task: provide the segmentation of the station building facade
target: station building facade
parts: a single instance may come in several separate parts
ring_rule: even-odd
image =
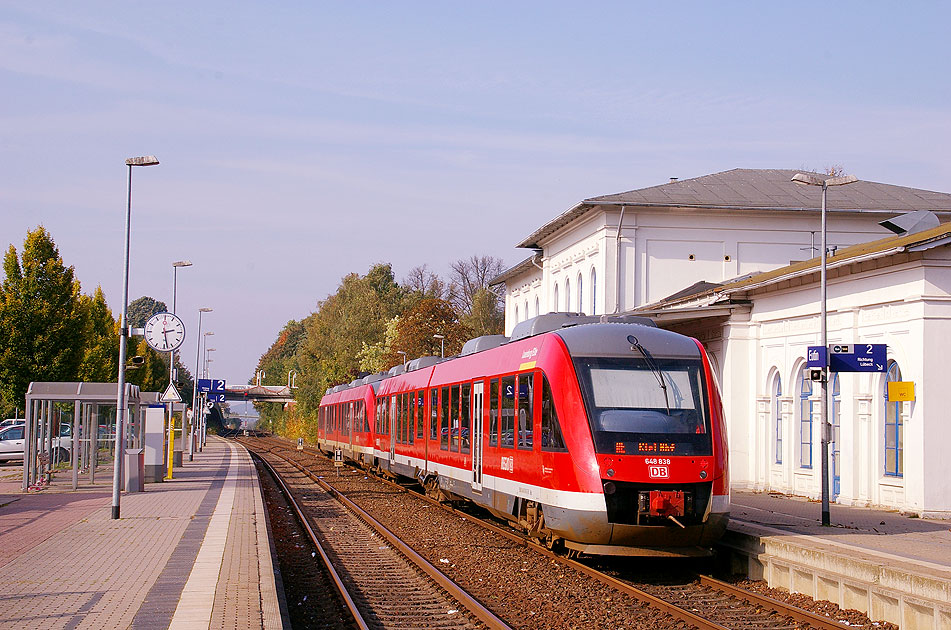
[[[734,487],[820,497],[820,386],[803,377],[807,346],[819,344],[819,189],[790,182],[795,170],[736,170],[583,201],[518,244],[532,250],[532,255],[494,280],[505,285],[507,333],[519,321],[545,312],[566,311],[594,314],[622,312],[650,315],[661,326],[700,338],[710,353],[723,390],[731,444],[731,477]],[[835,254],[829,261],[828,335],[830,343],[886,343],[889,351],[885,373],[838,373],[830,384],[833,430],[831,466],[833,498],[841,504],[882,506],[929,516],[951,517],[951,482],[943,471],[942,452],[951,441],[951,388],[943,385],[942,357],[951,356],[951,227],[892,237],[878,222],[906,212],[929,209],[942,219],[951,218],[951,195],[863,181],[828,192],[828,241]],[[896,403],[886,399],[887,381],[914,382],[915,401]]]

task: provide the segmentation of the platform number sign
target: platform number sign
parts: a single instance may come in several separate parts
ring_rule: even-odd
[[[226,383],[225,379],[209,379],[203,378],[198,380],[198,391],[204,393],[219,393],[224,394],[226,391]]]

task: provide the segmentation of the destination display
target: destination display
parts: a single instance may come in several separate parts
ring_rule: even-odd
[[[858,344],[830,344],[827,351],[821,346],[808,346],[807,351],[807,368],[820,368],[825,366],[827,359],[830,372],[885,372],[887,364],[887,344],[873,344],[862,343]]]

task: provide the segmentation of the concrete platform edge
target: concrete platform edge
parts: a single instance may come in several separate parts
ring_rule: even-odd
[[[840,544],[739,521],[731,520],[729,529],[719,546],[730,554],[735,571],[766,581],[769,586],[807,595],[815,599],[831,601],[842,608],[860,610],[874,620],[883,620],[897,624],[904,630],[951,630],[951,573],[938,565],[927,563],[897,562],[894,556]]]

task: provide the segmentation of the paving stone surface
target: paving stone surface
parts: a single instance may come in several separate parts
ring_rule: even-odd
[[[111,472],[107,467],[96,472],[97,484],[70,491],[68,471],[39,493],[20,493],[17,475],[6,472],[0,476],[0,628],[51,628],[282,628],[281,615],[261,612],[279,610],[263,508],[253,466],[244,448],[227,441],[210,438],[205,450],[175,473],[175,479],[146,486],[146,493],[122,493],[119,520],[111,519]]]

